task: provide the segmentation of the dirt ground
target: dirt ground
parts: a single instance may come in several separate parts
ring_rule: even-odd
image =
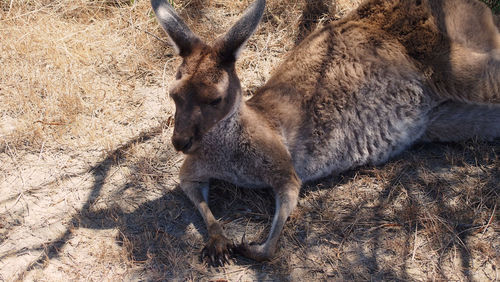
[[[146,0],[0,0],[0,281],[65,281],[69,280],[112,281],[199,280],[226,281],[283,280],[456,280],[495,281],[500,280],[500,227],[498,206],[500,190],[500,140],[485,142],[473,140],[457,144],[419,144],[382,166],[361,168],[305,185],[297,208],[288,221],[281,237],[276,258],[269,262],[259,263],[238,256],[226,267],[210,267],[199,258],[207,234],[201,217],[178,187],[178,170],[183,158],[170,144],[174,106],[165,93],[180,61],[174,55]],[[291,1],[269,0],[259,31],[250,39],[237,65],[242,84],[248,96],[264,83],[283,56],[312,30],[341,17],[359,4],[358,0],[322,1]],[[222,221],[229,236],[237,242],[245,232],[249,240],[264,240],[273,216],[273,195],[267,190],[246,190],[215,180],[211,187],[210,204],[216,217]],[[251,1],[205,0],[174,0],[176,8],[192,29],[206,39],[224,33]]]

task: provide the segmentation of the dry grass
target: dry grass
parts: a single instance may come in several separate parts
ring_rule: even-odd
[[[0,244],[0,280],[168,280],[172,278],[187,280],[333,279],[378,280],[498,280],[500,249],[498,210],[500,171],[500,143],[467,142],[460,144],[432,144],[416,147],[384,166],[364,168],[307,185],[302,191],[300,203],[285,228],[277,257],[269,263],[259,264],[237,256],[232,266],[212,269],[198,260],[206,233],[200,217],[177,187],[177,171],[183,157],[173,151],[169,141],[173,105],[164,93],[179,61],[162,41],[166,39],[151,13],[148,1],[96,0],[44,0],[20,1],[0,0]],[[286,1],[270,0],[258,31],[251,39],[237,66],[243,84],[249,95],[262,85],[285,54],[311,30],[342,16],[360,1]],[[273,195],[267,191],[242,190],[226,183],[214,182],[211,203],[215,215],[223,220],[229,234],[237,240],[246,231],[249,239],[264,239],[273,213]],[[178,10],[195,32],[206,38],[224,32],[237,18],[250,1],[175,1]]]
[[[148,2],[142,1],[126,7],[112,1],[62,1],[12,1],[12,7],[7,7],[8,1],[3,1],[2,22],[1,62],[3,67],[0,71],[2,90],[1,100],[2,136],[7,140],[1,147],[12,146],[37,150],[45,143],[56,143],[64,148],[86,146],[111,149],[122,141],[110,136],[119,129],[129,130],[128,124],[135,123],[143,119],[143,114],[137,105],[144,102],[143,95],[134,90],[149,84],[157,84],[163,75],[162,63],[165,51],[159,42],[150,36],[146,36],[139,29],[155,31],[156,25],[148,10]]]

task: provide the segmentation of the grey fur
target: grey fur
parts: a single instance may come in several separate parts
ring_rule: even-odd
[[[223,56],[224,48],[217,40],[213,46],[200,45],[184,58],[176,84],[170,91],[177,108],[173,142],[175,147],[188,155],[180,171],[181,187],[202,214],[208,229],[209,239],[204,252],[212,263],[223,262],[230,250],[235,249],[247,257],[265,261],[274,255],[280,233],[287,218],[296,205],[301,183],[366,164],[381,164],[417,141],[456,141],[474,137],[489,139],[500,137],[500,36],[490,11],[480,2],[472,0],[371,0],[364,3],[344,19],[333,23],[310,35],[291,52],[267,83],[248,101],[242,101],[240,85],[234,67],[234,58]],[[244,242],[236,247],[225,237],[220,224],[212,215],[203,194],[211,178],[221,179],[246,187],[272,187],[276,196],[276,212],[268,239],[262,244],[251,245]],[[258,1],[224,39],[229,42],[241,23],[245,23],[243,30],[253,30],[261,16],[264,1]],[[247,32],[234,44],[240,46],[252,32]]]
[[[150,0],[152,6],[156,16],[163,29],[167,32],[172,45],[175,49],[177,53],[182,56],[186,56],[189,55],[194,46],[200,42],[199,38],[191,31],[177,14],[172,6],[167,2],[163,0]]]

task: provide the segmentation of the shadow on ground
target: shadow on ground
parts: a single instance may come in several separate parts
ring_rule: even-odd
[[[499,197],[500,170],[499,166],[500,142],[481,143],[472,141],[460,144],[434,144],[418,145],[382,167],[366,167],[306,185],[302,191],[299,206],[287,223],[281,239],[277,258],[268,263],[256,263],[240,257],[235,258],[232,265],[240,268],[233,272],[250,271],[255,279],[332,278],[348,279],[405,280],[412,278],[473,279],[479,263],[486,264],[495,259],[495,250],[498,246],[497,232],[490,226],[498,224],[494,216]],[[177,186],[159,188],[164,191],[156,199],[126,206],[115,200],[105,203],[105,208],[95,208],[95,202],[100,198],[111,168],[117,165],[127,165],[131,170],[129,179],[110,193],[109,199],[118,198],[128,189],[138,194],[159,186],[144,186],[136,176],[140,174],[144,159],[127,160],[130,147],[155,141],[162,128],[157,127],[133,139],[110,154],[90,170],[95,178],[89,198],[62,235],[47,245],[34,247],[33,250],[43,250],[43,254],[25,270],[47,267],[50,260],[58,256],[76,228],[100,229],[119,228],[116,243],[127,249],[128,259],[142,268],[138,275],[155,279],[181,278],[209,279],[218,275],[219,269],[209,268],[199,260],[199,252],[206,237],[206,231],[200,216]],[[210,205],[216,217],[224,222],[228,235],[237,241],[245,231],[250,240],[263,240],[267,234],[273,213],[273,195],[267,190],[246,190],[215,180],[212,184]],[[158,163],[167,162],[171,154],[171,147],[156,152]],[[147,174],[155,181],[162,182],[162,170]],[[459,263],[460,272],[454,274],[452,265]]]

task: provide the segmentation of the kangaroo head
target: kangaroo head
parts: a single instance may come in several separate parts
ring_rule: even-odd
[[[226,34],[215,40],[214,44],[206,44],[195,35],[186,25],[175,12],[172,6],[164,0],[151,0],[151,4],[159,22],[168,35],[175,50],[184,59],[178,69],[175,80],[170,88],[169,92],[176,105],[175,122],[172,142],[176,150],[181,151],[187,154],[196,152],[204,135],[216,124],[236,111],[241,103],[241,86],[235,70],[235,62],[244,44],[257,27],[264,10],[265,0],[258,0],[250,6],[242,17]]]

